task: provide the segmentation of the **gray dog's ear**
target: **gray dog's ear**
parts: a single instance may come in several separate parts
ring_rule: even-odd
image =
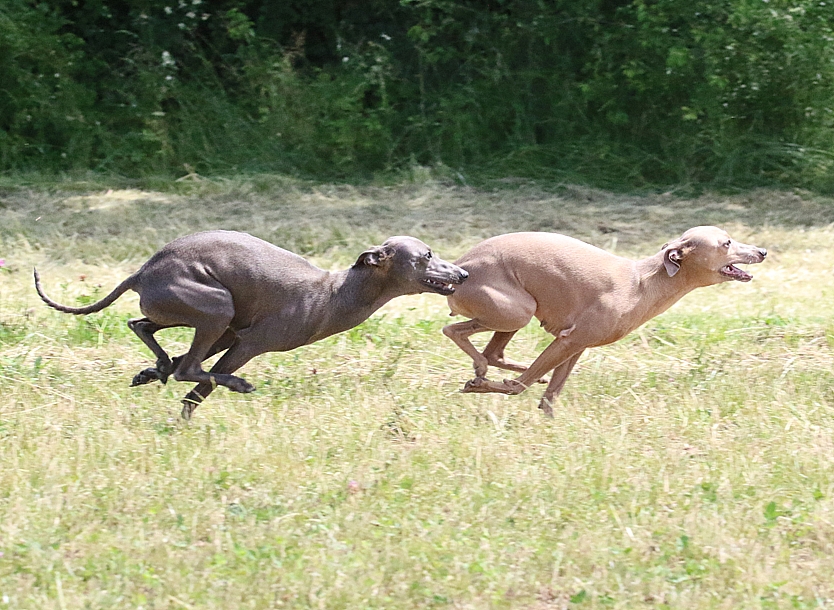
[[[378,266],[393,254],[386,246],[374,246],[359,255],[359,257],[352,267],[357,267],[365,265],[374,266]]]

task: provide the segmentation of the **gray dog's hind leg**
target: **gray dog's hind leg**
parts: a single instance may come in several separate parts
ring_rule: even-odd
[[[245,393],[254,390],[254,387],[243,379],[230,374],[214,372],[210,373],[203,370],[201,364],[214,345],[226,335],[235,313],[233,298],[226,288],[220,287],[214,290],[207,286],[201,289],[200,299],[194,302],[182,300],[178,305],[178,313],[181,319],[189,319],[189,325],[195,329],[194,337],[188,352],[184,356],[172,374],[177,381],[193,381],[201,384],[222,385],[233,391]]]
[[[173,358],[170,368],[166,370],[165,380],[158,377],[159,371],[154,368],[145,369],[136,375],[131,386],[140,385],[144,383],[149,383],[158,379],[164,383],[167,381],[168,376],[176,370],[186,354],[184,354]],[[205,360],[219,353],[228,349],[234,344],[238,337],[237,333],[231,329],[227,329],[223,336],[212,346],[204,358]]]
[[[212,376],[219,375],[228,375],[243,366],[250,360],[262,352],[252,350],[245,344],[238,343],[229,348],[227,352],[217,361],[208,374]],[[185,396],[182,401],[183,407],[181,413],[182,419],[189,420],[193,412],[199,404],[213,392],[218,383],[206,382],[201,382]],[[254,391],[254,387],[250,385],[247,392]]]
[[[158,380],[165,384],[174,368],[171,358],[162,348],[153,336],[154,332],[170,326],[159,325],[147,318],[139,318],[128,321],[128,326],[149,348],[157,358],[155,368],[148,368],[135,375],[130,386],[136,386],[149,383]]]

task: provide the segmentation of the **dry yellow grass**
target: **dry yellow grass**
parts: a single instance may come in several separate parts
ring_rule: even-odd
[[[831,271],[834,202],[800,193],[759,192],[684,200],[671,195],[628,197],[568,186],[548,190],[518,183],[487,192],[428,184],[387,188],[303,185],[261,177],[241,183],[195,185],[177,194],[123,194],[12,190],[0,199],[0,380],[0,608],[531,608],[809,608],[834,604],[834,394],[832,390],[834,282]],[[205,228],[243,229],[307,255],[325,267],[345,267],[362,248],[393,234],[414,234],[450,260],[484,236],[515,230],[562,231],[630,256],[646,255],[688,226],[707,223],[725,225],[737,238],[767,247],[771,253],[751,282],[698,290],[619,344],[588,352],[569,381],[552,422],[537,413],[538,388],[518,397],[460,395],[458,390],[471,373],[467,359],[439,333],[448,316],[443,298],[429,295],[395,300],[358,329],[290,353],[262,356],[242,371],[259,389],[247,397],[218,390],[187,425],[178,420],[178,401],[189,385],[126,387],[151,356],[123,324],[136,310],[136,299],[128,296],[102,314],[80,319],[48,311],[31,288],[30,267],[37,263],[49,292],[64,302],[110,288],[170,237]],[[532,326],[513,343],[513,357],[531,359],[548,338]],[[188,332],[162,334],[173,353],[188,344]]]

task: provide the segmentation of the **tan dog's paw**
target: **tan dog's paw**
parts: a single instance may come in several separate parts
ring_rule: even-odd
[[[505,379],[502,385],[507,388],[506,393],[515,395],[520,394],[526,390],[527,386],[517,381],[513,380]]]
[[[484,381],[488,381],[483,377],[475,377],[465,383],[464,387],[459,391],[462,393],[467,393],[478,392],[480,387]]]
[[[549,400],[547,398],[543,397],[540,402],[538,408],[542,410],[544,416],[552,419],[554,416],[552,407],[553,403]]]
[[[514,393],[513,390],[504,383],[494,382],[482,377],[477,377],[465,383],[464,388],[460,391],[463,393],[499,393],[510,394]]]

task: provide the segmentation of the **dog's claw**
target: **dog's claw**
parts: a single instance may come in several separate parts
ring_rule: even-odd
[[[553,420],[553,415],[552,402],[547,399],[543,397],[539,404],[539,409],[543,410],[543,415]]]

